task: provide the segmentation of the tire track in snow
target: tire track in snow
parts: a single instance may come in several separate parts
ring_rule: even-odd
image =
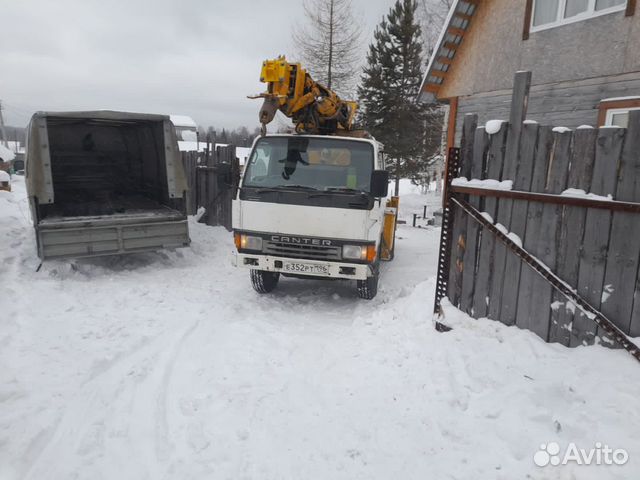
[[[150,341],[143,341],[83,383],[77,395],[69,401],[60,418],[46,440],[39,438],[37,444],[38,452],[30,452],[33,457],[27,470],[22,477],[26,480],[57,479],[69,478],[71,472],[64,470],[77,462],[72,461],[83,448],[83,444],[95,425],[108,425],[113,428],[113,422],[107,422],[110,417],[119,419],[116,424],[133,425],[137,423],[146,424],[141,418],[150,416],[145,407],[148,397],[156,399],[156,409],[151,414],[153,419],[141,428],[156,432],[153,446],[144,454],[145,446],[138,443],[122,449],[131,453],[138,451],[140,462],[148,459],[148,465],[140,465],[142,473],[158,470],[161,450],[159,438],[163,435],[166,439],[166,402],[167,388],[172,371],[182,346],[186,340],[196,329],[200,323],[199,318],[175,340],[175,331],[169,331]],[[145,438],[145,435],[130,435],[126,428],[121,436],[136,439]],[[122,418],[122,410],[128,411],[128,416],[133,422]],[[101,456],[95,451],[99,446],[83,453]],[[111,433],[116,437],[120,436],[117,431]]]

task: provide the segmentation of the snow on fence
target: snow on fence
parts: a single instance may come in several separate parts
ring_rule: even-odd
[[[182,159],[189,188],[187,195],[187,211],[189,215],[195,215],[199,208],[204,208],[204,213],[198,220],[210,226],[224,226],[227,230],[231,230],[231,204],[237,189],[240,175],[239,163],[236,157],[235,146],[218,146],[213,152],[207,149],[203,152],[182,152]]]
[[[640,335],[640,111],[631,113],[628,129],[613,127],[567,129],[544,126],[525,120],[531,73],[519,72],[516,76],[510,122],[491,123],[490,128],[477,125],[477,115],[465,116],[461,148],[453,153],[459,170],[448,172],[448,193],[444,196],[465,200],[511,240],[541,262],[584,300],[626,334],[636,338]],[[449,268],[446,286],[438,296],[447,295],[452,303],[475,318],[486,317],[533,331],[546,341],[572,346],[595,343],[597,337],[611,345],[611,339],[594,323],[594,316],[578,308],[518,256],[493,234],[452,202],[447,202],[450,213],[450,232],[443,234],[444,262]],[[511,190],[494,186],[503,184],[512,181]]]

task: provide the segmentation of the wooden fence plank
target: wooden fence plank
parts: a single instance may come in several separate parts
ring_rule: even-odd
[[[481,231],[479,252],[473,305],[473,309],[475,318],[485,317],[488,313],[489,299],[496,238],[489,232]],[[501,174],[504,160],[506,137],[508,129],[508,123],[503,123],[499,131],[490,136],[487,158],[486,179],[499,179]],[[489,197],[485,198],[484,211],[494,219],[497,212],[498,202],[496,198]]]
[[[467,218],[467,229],[466,246],[464,254],[463,263],[465,267],[462,282],[462,292],[460,302],[460,309],[466,313],[473,316],[473,301],[478,250],[480,227],[472,218]],[[489,144],[489,138],[483,126],[476,129],[473,140],[474,144],[473,149],[473,158],[470,176],[473,179],[482,179],[486,166],[486,157]],[[477,196],[471,196],[469,202],[475,209],[482,210],[484,207],[484,199]]]
[[[520,285],[518,292],[516,319],[516,325],[522,328],[532,330],[537,323],[536,317],[539,312],[540,305],[533,303],[533,295],[539,289],[546,291],[548,284],[535,272],[524,265],[521,271]],[[551,127],[539,127],[538,138],[531,187],[531,192],[544,192],[546,183],[550,156],[554,141],[553,133]],[[540,251],[544,236],[542,221],[543,205],[535,202],[528,202],[526,218],[526,230],[523,240],[523,248],[534,255],[536,251]]]
[[[600,309],[604,284],[605,269],[611,224],[612,212],[599,209],[590,209],[587,213],[585,225],[585,232],[580,260],[577,289],[578,294],[595,308]],[[624,141],[625,129],[615,128],[601,128],[598,133],[591,191],[598,195],[616,195],[617,169]],[[570,342],[571,346],[594,343],[597,331],[596,325],[579,310],[574,319]]]
[[[532,182],[539,128],[539,124],[525,124],[522,133],[517,168],[513,186],[514,190],[530,191]],[[518,293],[520,282],[522,262],[515,254],[507,253],[504,273],[500,319],[505,325],[514,325],[516,321],[516,316]],[[521,239],[525,238],[528,202],[519,200],[514,200],[512,205],[510,222],[508,228]]]
[[[452,233],[452,247],[448,287],[448,297],[453,305],[458,306],[462,290],[462,282],[464,266],[464,258],[467,230],[466,214],[460,209],[454,207],[454,219]],[[473,153],[474,135],[477,128],[477,115],[466,115],[464,119],[463,132],[460,156],[460,168],[458,174],[461,177],[469,178],[471,174],[471,170],[473,162]]]
[[[531,79],[531,72],[517,72],[515,76],[505,154],[502,174],[500,180],[514,180],[517,172],[519,147],[527,109]],[[501,315],[503,289],[507,250],[506,246],[500,242],[496,242],[495,248],[488,315],[491,319],[500,319]],[[497,208],[496,223],[508,228],[511,221],[513,203],[512,199],[500,199]]]
[[[640,335],[640,306],[638,297],[634,306],[634,291],[637,297],[638,287],[637,283],[640,258],[640,215],[623,212],[613,212],[610,240],[604,283],[605,287],[601,311],[624,331],[636,336]],[[623,201],[640,202],[640,111],[633,111],[630,115],[629,127],[620,159],[616,199]],[[632,317],[635,308],[636,317]]]
[[[570,285],[575,287],[578,282],[579,265],[586,218],[587,209],[566,205],[563,209],[557,253],[556,274]],[[596,129],[581,129],[574,132],[574,146],[571,158],[571,166],[567,187],[579,189],[589,192],[591,188],[592,175],[595,158],[595,146],[598,133]],[[575,312],[575,306],[567,303],[566,298],[561,294],[554,292],[552,307],[549,341],[569,346],[571,328]]]
[[[549,163],[545,193],[560,194],[566,187],[570,162],[570,151],[572,139],[572,132],[555,132],[554,137],[554,143]],[[556,266],[558,235],[561,220],[562,205],[544,204],[541,217],[542,235],[539,243],[531,253],[536,256],[554,272]],[[536,314],[530,317],[530,328],[542,338],[548,340],[552,299],[554,292],[552,286],[545,282],[539,283],[532,294],[531,303],[536,306]]]

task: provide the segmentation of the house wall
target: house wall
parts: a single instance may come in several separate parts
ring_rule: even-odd
[[[640,95],[640,11],[628,18],[622,11],[570,24],[531,33],[528,40],[522,40],[526,1],[502,0],[485,0],[479,7],[458,51],[451,69],[438,95],[439,99],[459,97],[456,143],[458,143],[462,117],[467,113],[479,113],[481,122],[494,118],[507,119],[514,74],[519,70],[530,70],[533,74],[528,117],[542,123],[574,127],[584,124],[596,125],[598,104],[602,98]]]
[[[561,82],[532,86],[530,93],[527,118],[546,125],[561,126],[573,128],[583,125],[597,126],[599,101],[606,98],[640,96],[640,72],[600,77],[585,80]],[[508,90],[498,91],[459,97],[456,126],[455,144],[459,146],[464,115],[473,113],[478,114],[478,121],[481,125],[492,119],[508,120],[512,91]]]

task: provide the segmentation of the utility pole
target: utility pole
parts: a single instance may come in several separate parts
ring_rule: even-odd
[[[2,111],[3,111],[2,105],[2,101],[0,99],[0,133],[2,142],[8,149],[8,143],[5,128],[4,120]]]

